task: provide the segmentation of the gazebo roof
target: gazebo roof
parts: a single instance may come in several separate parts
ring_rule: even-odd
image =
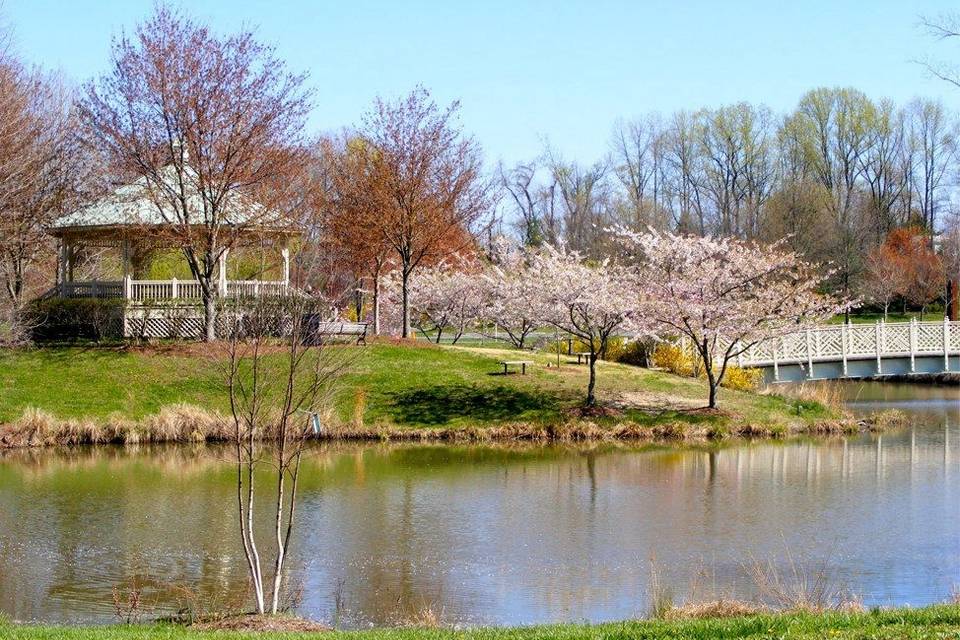
[[[81,227],[164,225],[174,217],[164,217],[154,202],[148,196],[145,179],[142,178],[133,183],[119,187],[112,193],[86,206],[58,219],[52,226],[52,230]]]
[[[121,186],[108,195],[86,206],[76,210],[56,220],[49,230],[55,236],[103,230],[121,231],[125,229],[151,227],[158,228],[174,226],[179,218],[174,209],[160,198],[150,196],[157,187],[150,184],[146,178],[142,177],[132,183]],[[230,206],[225,207],[227,224],[243,225],[261,217],[263,207],[259,203],[251,202],[244,207]],[[299,232],[291,225],[280,224],[278,220],[271,224],[268,220],[255,225],[261,229],[268,228],[274,233],[295,234]],[[188,207],[200,212],[203,203],[197,194],[188,198]],[[202,216],[197,215],[199,225]],[[171,181],[173,175],[171,166]]]

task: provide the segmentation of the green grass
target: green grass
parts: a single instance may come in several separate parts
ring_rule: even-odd
[[[788,614],[672,622],[650,621],[631,621],[593,625],[575,624],[504,628],[481,628],[456,631],[437,629],[378,629],[353,632],[335,632],[315,634],[201,632],[167,625],[86,627],[0,626],[0,636],[7,640],[182,640],[213,638],[287,639],[317,637],[339,640],[543,640],[615,639],[626,638],[653,640],[668,639],[743,639],[774,638],[788,640],[808,640],[826,638],[842,640],[867,639],[960,639],[960,606],[937,606],[928,608],[887,610],[858,614]]]
[[[522,358],[537,361],[527,375],[501,375],[500,359],[517,359],[518,352],[486,348],[440,347],[419,343],[415,346],[376,342],[366,347],[342,346],[353,365],[341,384],[335,409],[342,420],[352,421],[360,405],[365,424],[416,428],[489,426],[520,422],[546,424],[563,421],[567,410],[583,402],[588,369],[564,357],[562,368],[556,368],[554,355],[523,353]],[[43,409],[57,417],[101,419],[116,413],[135,420],[157,412],[163,406],[183,402],[224,413],[229,408],[220,360],[198,348],[172,347],[145,349],[63,347],[0,352],[0,423],[14,421],[28,407]],[[785,425],[798,422],[797,404],[775,396],[722,390],[720,404],[733,417],[690,411],[705,404],[707,392],[704,382],[619,364],[600,362],[598,366],[598,395],[601,401],[621,408],[624,419],[646,425],[674,422],[723,424],[733,419],[757,425]],[[799,420],[811,420],[832,417],[824,408],[808,403]]]
[[[850,321],[855,324],[867,323],[872,324],[884,319],[882,312],[859,312],[850,315]],[[913,319],[921,320],[919,311],[910,311],[906,312],[896,311],[890,311],[887,316],[885,322],[907,322]],[[923,322],[942,322],[944,319],[944,311],[929,311],[923,314]],[[832,318],[829,322],[831,324],[842,324],[845,320],[844,315],[839,315]]]

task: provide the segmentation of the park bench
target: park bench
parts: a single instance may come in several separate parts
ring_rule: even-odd
[[[365,340],[369,323],[363,322],[355,322],[323,321],[312,318],[308,320],[307,329],[308,334],[316,341],[325,336],[356,336],[357,344],[366,344]]]
[[[521,375],[525,375],[527,364],[531,365],[535,362],[527,360],[507,360],[503,361],[500,361],[500,363],[503,367],[503,375],[507,375],[509,372],[509,366],[519,366]]]
[[[577,365],[581,364],[584,362],[589,363],[590,356],[590,352],[583,351],[579,352],[575,352],[574,354],[577,358]]]

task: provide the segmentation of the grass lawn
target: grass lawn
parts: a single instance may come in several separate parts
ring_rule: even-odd
[[[955,639],[960,637],[960,606],[938,606],[920,609],[902,609],[855,614],[788,614],[672,622],[637,621],[592,625],[557,625],[510,628],[482,628],[460,631],[436,629],[378,629],[355,632],[326,632],[315,634],[200,632],[172,626],[92,627],[83,628],[18,626],[0,627],[0,636],[7,640],[182,640],[212,638],[328,638],[332,640],[481,640],[610,639],[629,638],[654,640],[663,639],[704,639],[774,638],[788,640],[808,640],[826,638],[842,640],[865,639]]]
[[[883,312],[858,312],[850,316],[851,322],[855,324],[866,323],[873,324],[883,319]],[[900,311],[890,311],[887,316],[886,322],[907,322],[913,319],[921,320],[919,311],[909,311],[905,313]],[[942,322],[944,319],[944,311],[929,311],[923,314],[922,322]],[[830,320],[830,324],[842,324],[844,321],[844,315],[839,315],[834,317]]]
[[[412,345],[379,342],[365,347],[339,346],[352,361],[349,373],[342,380],[335,410],[342,421],[353,421],[361,413],[364,424],[408,428],[447,428],[487,426],[523,422],[547,425],[563,421],[568,411],[583,401],[588,369],[563,356],[558,370],[554,356],[488,348],[433,346],[421,341]],[[196,344],[142,348],[62,347],[0,352],[0,424],[16,420],[27,407],[41,408],[59,418],[103,419],[115,413],[134,420],[156,413],[165,405],[184,403],[222,412],[229,409],[218,352]],[[720,405],[727,415],[706,414],[695,410],[705,404],[707,392],[704,382],[626,365],[602,362],[598,364],[598,396],[603,403],[619,409],[618,419],[648,425],[671,423],[724,423],[731,420],[752,424],[782,426],[832,417],[829,411],[814,403],[799,403],[768,395],[721,390]],[[498,360],[521,358],[537,361],[526,375],[503,375]]]

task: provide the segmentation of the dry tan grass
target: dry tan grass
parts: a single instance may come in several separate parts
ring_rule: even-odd
[[[178,404],[161,408],[158,414],[146,418],[141,424],[144,436],[151,442],[197,442],[223,440],[228,436],[227,421],[223,416],[192,405]]]
[[[410,614],[399,614],[395,617],[393,622],[394,626],[409,628],[434,629],[438,629],[444,626],[443,618],[442,614],[438,612],[430,605],[426,605]]]
[[[634,441],[702,442],[729,438],[781,438],[794,435],[832,435],[882,430],[901,425],[906,418],[899,412],[884,412],[859,420],[848,418],[782,426],[741,423],[736,415],[728,415],[728,424],[671,422],[647,425],[625,420],[602,426],[589,417],[568,417],[561,422],[550,424],[519,422],[488,426],[433,428],[405,428],[383,423],[366,424],[355,414],[350,422],[338,422],[329,411],[320,417],[325,429],[319,437],[324,440],[362,441],[487,443],[501,441],[568,443]],[[37,447],[114,443],[131,445],[154,443],[195,443],[228,441],[232,435],[232,421],[226,416],[190,404],[174,404],[162,408],[158,413],[136,421],[115,413],[100,422],[89,419],[60,419],[41,409],[29,408],[14,422],[0,426],[0,448]],[[265,431],[260,438],[270,440],[271,433]],[[366,398],[358,397],[357,404],[363,404]]]
[[[26,409],[18,420],[0,427],[0,448],[39,447],[115,443],[131,445],[145,443],[222,441],[226,439],[229,434],[225,417],[194,406],[178,404],[165,407],[157,414],[136,422],[115,414],[100,422],[88,419],[59,419],[45,411],[33,408]]]
[[[778,387],[774,390],[768,387],[767,392],[773,391],[777,395],[793,398],[804,401],[817,403],[840,415],[847,415],[844,386],[839,382],[804,382],[794,386]]]
[[[662,612],[660,619],[671,621],[682,620],[731,617],[739,617],[755,615],[771,611],[764,606],[735,599],[719,599],[721,600],[691,603],[671,607]]]
[[[331,631],[330,627],[322,624],[294,616],[288,615],[266,615],[244,614],[203,621],[192,624],[191,628],[204,631],[253,632],[292,633],[310,633]]]

